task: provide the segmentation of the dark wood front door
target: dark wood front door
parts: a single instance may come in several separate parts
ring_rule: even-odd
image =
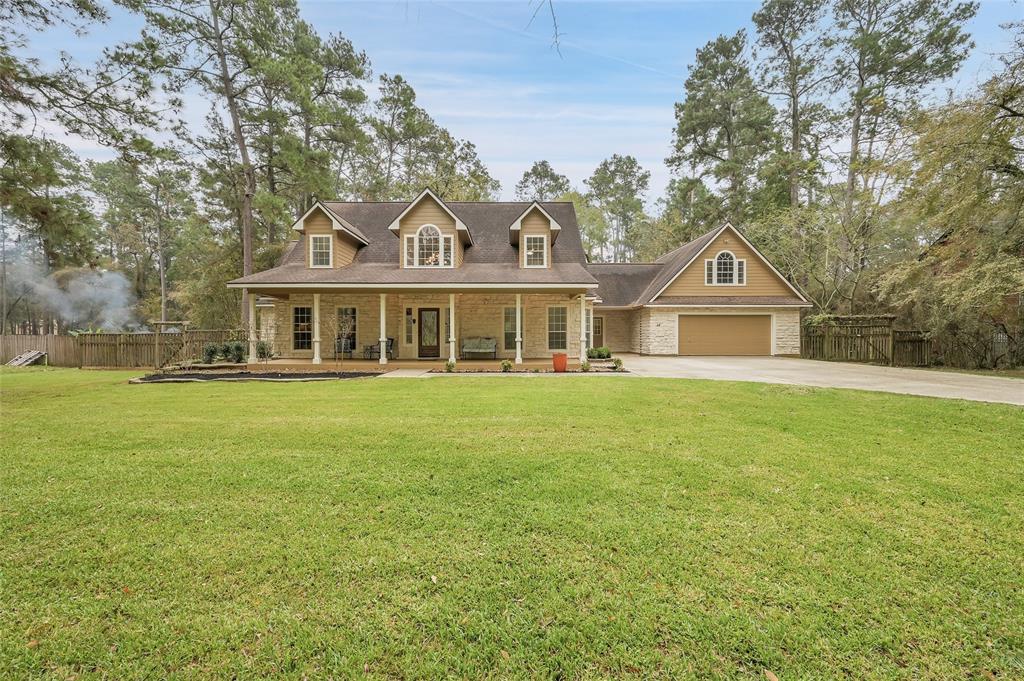
[[[420,308],[418,312],[419,333],[418,340],[418,357],[423,358],[435,358],[440,357],[439,332],[440,310],[436,308]]]
[[[603,347],[605,343],[604,340],[604,334],[603,330],[604,324],[604,317],[593,317],[593,334],[592,347]]]

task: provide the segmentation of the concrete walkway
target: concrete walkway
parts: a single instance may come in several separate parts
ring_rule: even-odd
[[[859,364],[770,357],[659,357],[622,354],[625,369],[640,376],[742,381],[838,388],[848,388],[925,396],[1024,405],[1024,379],[1020,379],[918,369],[896,368]]]

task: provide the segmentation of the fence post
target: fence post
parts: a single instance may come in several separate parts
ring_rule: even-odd
[[[828,360],[832,359],[831,336],[832,338],[831,329],[831,325],[826,322],[824,326],[824,332],[823,349],[822,353],[823,359]]]

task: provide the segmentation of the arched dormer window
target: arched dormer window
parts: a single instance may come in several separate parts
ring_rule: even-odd
[[[406,235],[406,267],[451,267],[454,248],[454,238],[450,235],[442,235],[439,229],[433,224],[424,224],[417,231],[415,235]]]
[[[705,284],[710,285],[745,285],[745,260],[737,259],[731,251],[721,251],[712,259],[705,260]]]

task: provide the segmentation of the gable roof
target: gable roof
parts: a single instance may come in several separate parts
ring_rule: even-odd
[[[544,202],[539,205],[561,225],[561,236],[551,247],[551,268],[519,268],[518,246],[509,242],[509,226],[533,204],[526,202],[450,202],[445,205],[474,235],[474,243],[464,249],[463,265],[456,268],[400,268],[400,241],[389,228],[408,207],[408,202],[359,202],[325,201],[324,205],[335,215],[357,228],[366,238],[368,244],[358,249],[351,264],[338,268],[309,269],[305,267],[306,237],[301,234],[283,254],[277,267],[231,281],[231,287],[255,286],[332,284],[351,286],[361,282],[369,285],[468,284],[498,285],[519,283],[538,286],[565,286],[597,288],[597,280],[588,272],[573,205],[569,202]]]
[[[356,227],[340,216],[336,214],[318,199],[309,210],[292,225],[292,229],[300,232],[304,232],[304,221],[314,210],[319,209],[331,220],[333,229],[347,233],[363,245],[369,244],[366,238]]]
[[[470,244],[474,243],[472,234],[464,222],[450,209],[446,203],[433,193],[429,188],[425,188],[416,198],[412,200],[402,212],[396,217],[389,226],[389,230],[397,234],[400,228],[400,221],[404,217],[417,205],[423,200],[428,197],[432,199],[454,220],[457,231],[462,231],[466,233],[469,239]]]
[[[511,232],[520,231],[522,221],[532,210],[536,209],[549,220],[550,225],[550,229],[552,233],[552,242],[554,242],[557,235],[561,230],[561,227],[557,220],[548,213],[538,201],[533,201],[512,223],[509,228],[511,239]]]
[[[794,293],[794,297],[778,296],[759,297],[741,296],[696,296],[674,297],[661,300],[658,304],[685,305],[810,305],[801,292],[794,286],[731,224],[727,223],[663,255],[653,263],[645,264],[615,265],[589,264],[588,269],[599,281],[598,293],[604,301],[604,306],[621,306],[632,307],[651,304],[687,269],[722,232],[729,230],[739,237],[762,262]]]

